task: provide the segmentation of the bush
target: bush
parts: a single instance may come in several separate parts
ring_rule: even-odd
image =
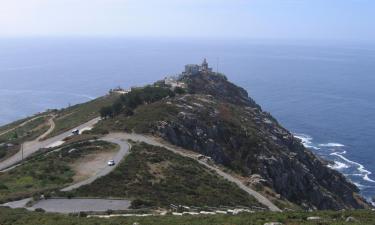
[[[180,87],[176,87],[174,90],[175,93],[178,94],[185,94],[186,93],[185,89],[184,89]]]
[[[35,208],[35,212],[37,212],[44,213],[45,211],[45,210],[41,208],[37,208],[36,210]]]
[[[151,202],[139,199],[136,199],[132,201],[131,204],[130,208],[135,209],[142,208],[146,208],[154,205]]]
[[[166,97],[174,97],[175,93],[170,90],[171,89],[166,88],[151,86],[146,86],[146,87],[133,90],[130,92],[121,96],[119,100],[117,101],[111,106],[102,107],[100,110],[100,114],[102,118],[110,118],[123,113],[127,116],[133,115],[133,110],[140,105],[145,104],[149,104],[160,100]]]
[[[111,106],[104,106],[106,107],[102,107],[100,110],[100,116],[103,118],[113,117],[114,113],[113,114],[113,110]]]

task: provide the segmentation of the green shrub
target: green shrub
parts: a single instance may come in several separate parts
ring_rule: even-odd
[[[192,159],[180,156],[163,148],[142,143],[133,145],[131,153],[109,175],[100,178],[88,185],[83,186],[78,189],[71,192],[74,196],[87,197],[117,197],[122,198],[135,199],[132,203],[132,208],[136,208],[154,206],[169,207],[170,204],[200,206],[218,206],[222,205],[235,206],[241,205],[246,206],[261,206],[255,199],[239,188],[234,184],[225,180],[207,169],[202,165]]]
[[[36,210],[35,208],[35,212],[44,213],[45,211],[45,210],[41,208],[37,208]]]
[[[158,87],[154,86],[147,86],[143,88],[134,89],[130,92],[121,96],[119,100],[115,101],[111,106],[105,106],[100,109],[100,114],[102,118],[109,118],[113,117],[122,113],[126,116],[130,116],[133,115],[133,110],[140,105],[145,104],[149,104],[160,100],[166,97],[172,97],[176,94],[174,92],[167,88]]]

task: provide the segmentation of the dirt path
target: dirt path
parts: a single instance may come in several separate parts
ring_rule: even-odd
[[[255,198],[261,203],[269,208],[271,211],[280,212],[281,210],[269,200],[265,197],[259,193],[249,187],[245,186],[240,180],[225,172],[221,170],[217,167],[209,164],[203,161],[197,159],[197,153],[194,153],[188,150],[183,149],[179,147],[164,143],[162,143],[154,137],[136,134],[120,133],[113,133],[112,136],[121,136],[126,139],[131,139],[129,140],[144,142],[148,144],[163,147],[173,152],[183,156],[188,157],[195,160],[201,164],[212,170],[216,171],[218,175],[222,176],[223,178],[232,182],[236,184],[240,188]]]
[[[112,133],[102,138],[102,140],[114,143],[120,146],[120,152],[115,156],[116,166],[111,167],[107,167],[96,175],[86,180],[70,186],[66,188],[62,189],[62,191],[69,191],[91,183],[100,177],[109,174],[127,154],[131,145],[125,140],[129,139],[135,141],[144,142],[151,145],[163,147],[175,153],[195,160],[206,167],[215,171],[219,175],[225,179],[234,183],[240,188],[255,198],[262,204],[268,207],[271,211],[280,212],[281,210],[269,200],[265,197],[259,193],[252,189],[244,185],[240,180],[225,172],[224,172],[217,167],[209,164],[203,161],[198,160],[197,157],[198,154],[169,144],[163,143],[153,137],[142,135],[137,134],[121,133]]]
[[[119,163],[128,153],[131,146],[127,141],[129,139],[135,141],[144,142],[148,144],[163,147],[173,152],[183,156],[191,158],[210,169],[216,171],[218,175],[236,184],[240,188],[255,198],[261,203],[266,206],[272,211],[281,211],[278,207],[261,194],[246,186],[238,179],[229,174],[224,172],[217,167],[197,159],[197,154],[187,150],[162,142],[154,137],[136,134],[122,133],[111,133],[100,139],[119,145],[120,149],[114,158],[116,165],[111,167],[107,166],[93,176],[85,180],[62,189],[62,191],[69,191],[91,183],[97,179],[108,174],[117,167]],[[40,149],[62,140],[71,135],[71,130],[40,142],[41,137],[34,141],[25,143],[24,146],[24,159]],[[0,170],[13,166],[21,161],[21,154],[19,151],[17,154],[6,160],[0,163]],[[87,127],[91,127],[99,121],[99,117],[92,120],[73,129],[81,129]],[[44,137],[54,129],[49,129],[46,133],[42,135]],[[53,119],[52,121],[51,128],[53,125]]]
[[[34,141],[25,142],[22,146],[23,146],[23,153],[22,155],[22,151],[17,152],[17,153],[5,160],[1,162],[0,163],[0,172],[19,163],[24,159],[28,157],[42,148],[46,148],[54,143],[64,140],[67,137],[71,135],[71,131],[75,129],[81,130],[82,129],[87,127],[91,127],[95,124],[101,119],[99,118],[95,118],[79,126],[54,137],[43,140],[40,140],[44,137],[48,135],[52,131],[54,127],[54,123],[53,120],[50,120],[51,124],[53,124],[50,129]]]
[[[0,137],[1,136],[14,130],[18,128],[19,127],[25,126],[28,123],[40,118],[45,117],[50,115],[41,115],[43,116],[38,116],[24,122],[10,129],[4,131],[0,133]]]
[[[112,159],[116,154],[117,150],[113,150],[111,151],[104,151],[92,153],[81,158],[76,160],[75,162],[70,165],[70,166],[73,170],[75,173],[73,180],[75,182],[79,182],[94,176],[107,167],[107,162]]]
[[[46,137],[55,129],[55,125],[54,120],[56,116],[54,115],[48,120],[49,128],[44,134],[43,134],[36,139],[39,141],[40,141],[44,139]]]
[[[63,191],[70,191],[78,188],[84,185],[90,184],[100,177],[107,175],[112,171],[118,166],[120,161],[129,153],[129,150],[131,146],[126,140],[124,134],[109,134],[105,136],[106,137],[99,139],[101,140],[113,143],[119,146],[119,150],[117,154],[113,157],[113,160],[117,163],[113,166],[107,166],[106,162],[105,165],[102,170],[98,172],[93,176],[92,176],[87,179],[64,188],[60,190]]]

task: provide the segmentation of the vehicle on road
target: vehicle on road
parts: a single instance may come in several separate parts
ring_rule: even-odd
[[[79,135],[79,131],[80,130],[76,129],[72,131],[72,134],[75,135]]]
[[[114,166],[115,165],[115,161],[113,160],[109,160],[107,164],[109,165],[107,166]]]

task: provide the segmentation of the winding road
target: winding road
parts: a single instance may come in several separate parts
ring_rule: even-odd
[[[163,142],[151,136],[129,133],[111,133],[100,139],[118,145],[120,148],[114,159],[117,165],[110,167],[108,166],[90,178],[64,188],[60,191],[70,191],[91,183],[97,179],[108,174],[115,169],[121,160],[128,154],[131,147],[127,140],[130,140],[138,142],[144,142],[148,144],[165,148],[179,155],[193,159],[208,168],[215,171],[219,175],[225,179],[234,183],[240,188],[255,198],[262,204],[268,207],[270,211],[280,212],[281,210],[269,200],[259,193],[243,184],[240,180],[225,172],[213,165],[208,164],[208,163],[197,159],[197,154],[187,150]],[[49,146],[54,143],[58,142],[71,135],[71,130],[68,131],[54,137],[41,141],[45,137],[54,129],[53,119],[50,120],[51,125],[50,129],[36,140],[24,143],[24,158],[25,158],[36,152],[40,149]],[[19,152],[6,160],[0,163],[0,171],[13,166],[20,162],[22,158],[21,152]],[[79,129],[80,130],[87,127],[91,127],[97,123],[100,119],[99,118],[95,118],[73,129]]]
[[[0,163],[0,172],[19,163],[24,159],[28,157],[39,150],[43,148],[46,148],[54,143],[64,140],[66,137],[71,136],[71,131],[75,129],[79,129],[80,130],[87,127],[91,127],[97,123],[100,119],[99,117],[94,119],[93,119],[77,127],[63,133],[54,137],[43,140],[42,139],[46,137],[54,129],[55,125],[52,118],[49,120],[50,124],[51,124],[49,130],[47,131],[35,140],[27,142],[26,142],[22,145],[23,147],[23,153],[22,155],[22,151],[17,152],[17,153],[5,160],[1,162]]]
[[[112,133],[111,136],[117,137],[121,137],[126,140],[127,139],[140,142],[144,142],[148,144],[156,146],[163,147],[173,152],[182,156],[191,158],[210,169],[215,171],[218,175],[231,182],[235,183],[238,187],[246,192],[250,195],[254,197],[259,202],[264,205],[268,207],[270,211],[279,212],[283,211],[274,204],[268,199],[259,193],[243,184],[242,181],[225,172],[221,170],[217,167],[211,165],[206,162],[197,159],[197,153],[191,153],[191,151],[185,150],[173,145],[160,142],[155,138],[151,136],[147,136],[138,134],[120,133]]]
[[[112,133],[114,134],[109,134],[103,138],[99,139],[101,140],[113,143],[119,146],[120,148],[116,155],[115,155],[113,159],[116,163],[114,166],[108,166],[91,177],[87,179],[77,183],[61,189],[61,191],[65,191],[64,192],[73,190],[78,188],[84,185],[90,184],[91,183],[97,179],[108,174],[112,171],[118,166],[120,161],[129,153],[129,150],[131,146],[124,138],[123,135],[120,135],[116,133]]]

